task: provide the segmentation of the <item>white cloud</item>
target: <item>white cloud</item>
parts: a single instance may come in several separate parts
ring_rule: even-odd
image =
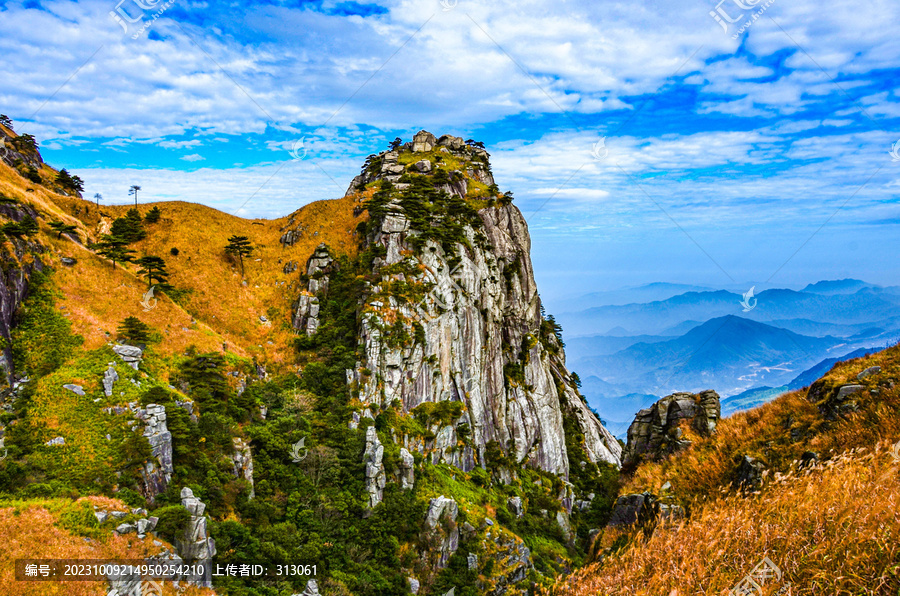
[[[190,154],[184,156],[180,158],[182,160],[191,162],[200,161],[205,159],[204,157],[198,154]]]

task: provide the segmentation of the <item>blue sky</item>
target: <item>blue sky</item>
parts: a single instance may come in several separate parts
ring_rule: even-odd
[[[551,312],[555,301],[566,296],[656,281],[670,281],[719,286],[798,287],[814,280],[853,276],[884,284],[899,284],[900,162],[889,153],[900,138],[900,44],[896,43],[900,5],[886,0],[868,0],[831,6],[807,0],[751,0],[652,2],[419,0],[376,3],[279,1],[244,3],[149,0],[58,2],[0,0],[2,14],[0,110],[40,140],[46,160],[85,179],[88,197],[100,191],[108,203],[125,203],[130,184],[141,184],[145,201],[178,199],[199,202],[248,217],[277,217],[316,199],[340,197],[366,157],[398,135],[408,140],[418,128],[483,140],[489,148],[498,185],[513,192],[530,225],[539,286]],[[710,13],[736,20],[726,32]],[[737,31],[758,13],[748,30]]]

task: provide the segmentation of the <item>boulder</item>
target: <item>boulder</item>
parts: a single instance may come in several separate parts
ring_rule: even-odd
[[[881,370],[881,366],[871,366],[860,372],[857,376],[857,380],[862,380],[868,377],[878,374]]]
[[[645,491],[645,493],[625,495],[618,497],[614,506],[608,525],[614,527],[619,526],[642,525],[655,520],[658,516],[659,506],[655,495]]]
[[[762,486],[763,478],[763,473],[766,468],[764,463],[748,455],[742,455],[736,474],[736,483],[740,488],[748,490],[755,490]]]
[[[420,160],[414,164],[416,169],[421,173],[430,173],[432,170],[432,163],[428,160]]]
[[[412,148],[413,152],[428,152],[433,150],[437,141],[433,134],[423,130],[421,130],[414,136]]]
[[[522,517],[524,513],[524,506],[521,497],[516,496],[508,498],[507,502],[510,512],[514,514],[516,518]]]
[[[415,595],[419,593],[418,592],[420,587],[420,582],[416,579],[412,577],[407,578],[408,581],[410,592]]]
[[[73,392],[80,396],[86,396],[82,386],[74,384],[66,384],[62,386],[68,390]]]
[[[143,350],[139,347],[121,344],[115,344],[112,349],[121,359],[135,370],[138,370],[138,366],[142,358]]]
[[[628,441],[623,453],[623,466],[632,467],[645,460],[653,461],[661,459],[690,445],[690,441],[683,439],[683,427],[688,427],[701,436],[708,436],[714,432],[720,416],[720,398],[716,392],[709,390],[697,394],[683,393],[676,393],[660,399],[651,407],[638,412],[628,430]]]

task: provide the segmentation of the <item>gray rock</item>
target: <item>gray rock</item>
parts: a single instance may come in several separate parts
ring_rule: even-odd
[[[478,556],[470,552],[467,557],[467,566],[469,570],[476,570],[477,572],[478,566]]]
[[[762,485],[763,477],[763,473],[766,468],[765,464],[754,458],[744,454],[741,459],[737,472],[737,482],[738,486],[744,489],[753,490],[757,489]]]
[[[319,596],[320,594],[316,580],[312,579],[307,582],[304,592],[302,592],[300,596]]]
[[[659,511],[658,502],[654,494],[646,493],[624,495],[617,498],[608,525],[613,527],[622,526],[628,526],[637,524],[642,525],[656,519]]]
[[[260,315],[259,318],[260,322],[264,323],[268,323],[269,322],[267,317],[264,315]]]
[[[255,496],[255,490],[253,474],[253,465],[252,454],[249,443],[240,438],[232,438],[234,450],[231,456],[233,467],[233,472],[236,478],[242,478],[250,484],[250,491],[248,499],[253,499]]]
[[[289,274],[294,272],[297,270],[298,266],[297,262],[290,260],[284,265],[283,270],[283,274]]]
[[[113,391],[114,383],[119,380],[118,374],[114,367],[111,364],[108,369],[105,371],[104,376],[102,383],[104,388],[104,394],[108,397],[112,397]]]
[[[414,486],[415,477],[414,464],[414,458],[406,448],[400,448],[400,483],[401,489],[412,489]]]
[[[118,525],[115,531],[119,534],[122,535],[130,533],[135,532],[136,526],[132,524],[125,523]]]
[[[128,516],[128,512],[124,511],[115,511],[111,512],[111,514],[114,519],[123,519]]]
[[[432,170],[432,163],[428,160],[420,160],[413,165],[419,172],[424,173],[430,173]]]
[[[622,457],[623,466],[634,467],[641,461],[656,461],[690,445],[689,441],[681,439],[680,425],[687,424],[701,436],[708,436],[714,432],[720,416],[720,398],[715,391],[705,391],[697,394],[676,393],[660,399],[651,407],[638,412],[628,430],[628,441]]]
[[[412,148],[413,152],[427,152],[433,150],[437,141],[434,135],[423,130],[416,133],[413,139],[413,144]]]
[[[84,396],[85,394],[82,386],[74,384],[66,384],[62,386],[68,390],[73,392],[80,396]]]
[[[457,549],[459,542],[459,531],[456,521],[458,514],[458,505],[454,499],[441,496],[431,499],[426,515],[426,524],[432,529],[432,533],[438,536],[440,541],[439,556],[436,566],[440,569],[446,568],[450,558]],[[438,526],[441,519],[446,519],[446,524]]]
[[[65,439],[62,437],[56,437],[45,443],[46,446],[61,446],[65,445]]]
[[[881,366],[872,366],[867,368],[858,374],[857,377],[858,380],[862,380],[870,376],[877,374],[881,371]]]
[[[841,400],[849,396],[854,394],[859,393],[865,389],[865,385],[852,384],[854,385],[845,385],[840,388],[837,395],[837,399]]]
[[[419,593],[418,592],[420,587],[420,582],[416,579],[412,577],[407,578],[408,581],[410,592],[415,595]]]
[[[103,511],[95,511],[94,514],[100,524],[102,524],[108,519],[109,515],[107,512]]]
[[[119,344],[115,344],[112,349],[121,359],[135,370],[138,370],[138,366],[142,358],[143,351],[141,348],[134,346]]]
[[[136,419],[144,424],[143,436],[147,439],[154,460],[145,462],[141,472],[144,483],[144,493],[150,503],[154,502],[155,496],[165,491],[174,471],[172,456],[172,437],[166,423],[167,417],[164,405],[150,404],[143,409],[133,402],[128,405]]]
[[[363,456],[363,462],[365,465],[365,481],[366,489],[369,494],[369,501],[368,505],[370,509],[380,503],[383,497],[383,490],[386,484],[386,478],[383,463],[383,457],[384,449],[378,438],[376,430],[374,426],[368,426],[366,434],[366,447]]]
[[[517,496],[508,498],[507,502],[509,510],[518,518],[524,514],[524,506],[521,498]]]
[[[185,578],[191,583],[201,587],[212,588],[210,564],[216,553],[215,542],[208,534],[207,527],[207,518],[203,516],[205,509],[205,504],[195,497],[191,489],[184,487],[181,492],[181,503],[187,509],[191,516],[181,536],[176,538],[176,548],[181,559],[192,562],[199,572]]]
[[[77,260],[75,258],[67,257],[62,257],[60,260],[63,265],[71,267],[77,264]]]

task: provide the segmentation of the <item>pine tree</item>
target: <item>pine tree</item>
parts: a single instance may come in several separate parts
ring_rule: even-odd
[[[117,218],[113,223],[111,227],[111,235],[118,237],[131,243],[144,239],[147,234],[143,225],[143,219],[136,207],[129,210],[124,218]]]
[[[158,206],[154,206],[145,216],[145,221],[148,223],[157,223],[160,219],[162,213]]]
[[[4,114],[0,114],[0,124],[4,125],[7,128],[12,131],[14,130],[14,126],[13,122],[11,118]]]
[[[32,236],[38,232],[39,228],[37,222],[30,216],[26,215],[20,222],[9,222],[3,225],[0,229],[6,235],[15,237]]]
[[[77,226],[75,225],[66,224],[60,221],[54,221],[49,224],[50,228],[57,232],[57,239],[61,238],[62,234],[77,234]]]
[[[128,248],[128,241],[116,236],[110,235],[104,235],[100,242],[93,246],[101,256],[110,259],[115,267],[116,263],[122,263],[134,261],[133,255],[134,251]]]
[[[240,261],[242,274],[244,274],[244,267],[243,258],[250,255],[254,249],[248,237],[233,235],[228,240],[228,244],[225,248],[226,253],[234,256],[238,256]]]
[[[129,316],[121,323],[117,330],[117,338],[122,341],[131,345],[146,344],[149,340],[149,335],[150,327],[135,317]]]
[[[156,256],[143,256],[135,262],[140,266],[138,274],[147,278],[148,284],[148,288],[154,285],[155,280],[162,289],[168,288],[168,274],[164,260],[160,257]]]
[[[129,190],[129,196],[133,195],[135,198],[135,206],[137,206],[138,198],[138,192],[143,189],[142,188],[141,186],[137,185],[132,185]]]

